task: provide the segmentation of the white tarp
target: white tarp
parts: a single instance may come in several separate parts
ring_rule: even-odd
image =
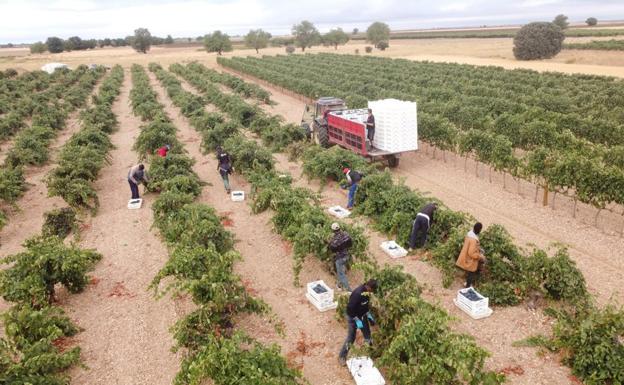
[[[57,69],[62,68],[67,68],[69,67],[65,64],[61,63],[47,63],[41,67],[41,70],[51,74]]]

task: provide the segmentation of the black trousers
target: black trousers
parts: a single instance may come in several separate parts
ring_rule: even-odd
[[[128,179],[131,191],[131,199],[138,199],[139,197],[139,192],[138,185],[132,181],[133,180]]]
[[[409,244],[409,248],[421,248],[425,245],[427,238],[429,227],[429,222],[426,218],[421,216],[417,216],[413,224],[412,230],[410,235]]]

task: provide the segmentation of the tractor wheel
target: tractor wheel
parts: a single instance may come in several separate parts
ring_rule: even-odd
[[[327,126],[317,126],[315,132],[316,130],[316,143],[320,145],[321,147],[326,148],[329,146],[329,140]]]
[[[312,137],[312,130],[309,123],[303,122],[301,125],[302,130],[306,138],[309,139]]]
[[[389,167],[392,168],[396,168],[399,164],[399,160],[400,160],[397,156],[393,155],[391,155],[387,157]]]

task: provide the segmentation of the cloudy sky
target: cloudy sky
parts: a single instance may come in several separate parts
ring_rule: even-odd
[[[601,20],[624,20],[624,0],[397,0],[319,0],[300,2],[293,0],[182,0],[175,1],[157,0],[122,1],[118,0],[0,0],[0,43],[20,43],[44,40],[49,36],[67,37],[76,35],[87,38],[122,37],[132,34],[137,27],[146,27],[156,36],[193,37],[219,29],[232,35],[245,33],[251,28],[262,28],[274,34],[286,34],[294,23],[306,19],[312,21],[322,32],[334,27],[350,30],[356,27],[364,29],[373,21],[379,20],[388,23],[392,29],[404,29],[515,24],[539,20],[550,20],[559,13],[567,14],[571,21],[582,21],[591,15]]]

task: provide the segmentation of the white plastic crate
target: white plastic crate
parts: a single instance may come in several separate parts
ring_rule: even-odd
[[[338,304],[337,302],[320,302],[318,301],[308,293],[306,291],[306,297],[310,302],[314,306],[321,312],[324,312],[329,310],[336,309]]]
[[[130,199],[128,202],[127,208],[130,209],[140,209],[142,206],[142,199],[138,198],[140,199]]]
[[[245,197],[245,192],[243,191],[232,191],[231,194],[231,200],[236,202],[239,201],[244,201]]]
[[[357,385],[385,385],[385,380],[370,358],[366,357],[355,357],[347,360],[347,366],[351,374]]]
[[[333,302],[334,296],[334,291],[328,286],[327,286],[323,280],[320,280],[307,283],[307,293],[311,296],[317,301],[321,303],[328,302]]]
[[[380,247],[389,255],[393,258],[398,258],[405,257],[407,254],[407,250],[406,250],[395,242],[396,241],[391,240],[389,241],[385,241],[381,243]]]
[[[481,319],[489,316],[494,312],[489,307],[489,299],[483,296],[479,293],[473,288],[467,288],[458,290],[457,297],[453,300],[456,305],[474,319]],[[478,299],[475,300],[467,298],[464,294],[469,292],[472,290]]]
[[[469,308],[475,311],[478,311],[489,307],[489,299],[483,296],[474,289],[473,287],[467,288],[458,290],[457,297],[457,301],[465,305]],[[472,293],[478,298],[477,300],[469,299],[466,294]]]
[[[347,217],[351,214],[350,210],[346,209],[341,206],[337,205],[338,206],[333,206],[328,208],[328,212],[334,216],[341,219]]]
[[[417,150],[418,146],[417,117],[417,106],[415,102],[403,101],[392,99],[386,99],[377,101],[370,101],[367,106],[372,109],[376,124],[375,137],[373,141],[373,146],[384,151],[397,152],[410,151]]]

